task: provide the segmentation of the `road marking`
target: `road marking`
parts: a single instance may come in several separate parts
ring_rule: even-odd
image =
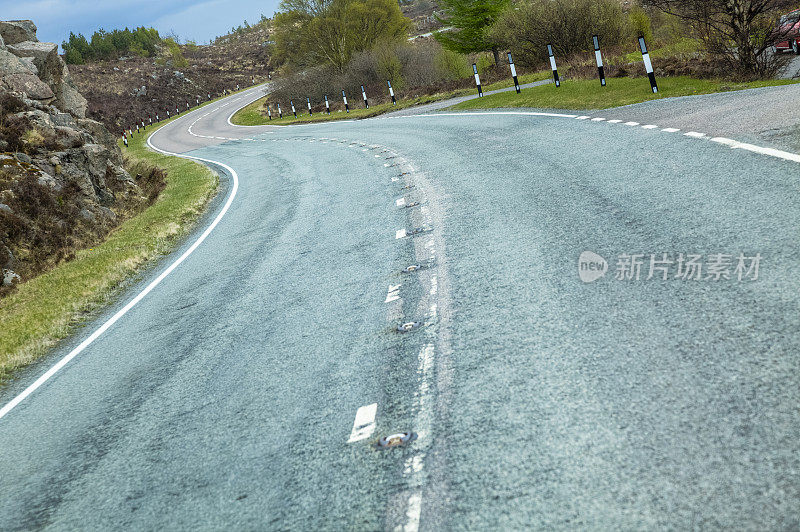
[[[407,521],[403,529],[403,532],[416,532],[419,530],[419,526],[421,513],[421,506],[422,502],[420,493],[415,493],[409,497],[406,515]]]
[[[685,136],[695,138],[704,138],[706,134],[692,131],[684,134]]]
[[[390,285],[387,292],[387,296],[385,302],[388,303],[398,300],[400,297],[399,292],[402,285],[398,284],[399,285]]]
[[[405,229],[401,229],[396,231],[396,239],[401,239],[406,237],[407,235],[407,230]]]
[[[661,130],[664,132],[671,133],[675,133],[680,131],[680,129],[676,128],[665,128]]]
[[[150,148],[164,154],[218,165],[228,171],[232,175],[233,184],[231,191],[222,209],[213,221],[193,244],[175,261],[144,289],[68,354],[61,359],[52,367],[21,393],[0,409],[0,420],[40,387],[102,335],[142,300],[195,251],[216,227],[228,211],[237,193],[239,185],[239,178],[235,170],[226,164],[213,160],[165,151],[155,147],[151,141],[153,136],[163,129],[159,129],[151,134],[147,139],[147,143]]]
[[[578,116],[574,118],[577,120],[586,120],[590,118],[589,116]]]
[[[406,205],[406,200],[404,197],[396,200],[396,206],[398,207],[402,207]]]
[[[622,120],[616,119],[611,119],[613,120],[608,120],[608,123],[617,124],[622,122]]]
[[[710,141],[726,145],[733,149],[741,149],[764,155],[781,159],[800,163],[800,155],[784,151],[771,148],[767,148],[745,143],[722,137],[711,138]]]
[[[604,121],[607,119],[600,117],[594,117],[596,118],[592,118],[591,121],[596,122]]]
[[[646,125],[642,126],[642,129],[650,130],[653,129],[657,129],[658,127],[659,126],[655,125],[649,124],[651,125]]]
[[[375,429],[375,419],[377,411],[377,402],[369,405],[363,406],[358,409],[355,418],[351,434],[348,440],[348,443],[356,442],[370,437]]]
[[[632,127],[641,125],[639,124],[641,123],[630,121],[632,122],[625,122],[624,125]]]

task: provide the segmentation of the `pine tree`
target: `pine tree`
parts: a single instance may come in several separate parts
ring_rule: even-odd
[[[489,31],[491,27],[502,12],[509,4],[510,0],[439,0],[439,4],[445,15],[444,19],[437,17],[444,25],[453,27],[454,31],[436,33],[436,38],[445,48],[458,53],[472,53],[489,51],[493,53],[495,64],[499,64],[499,44],[489,37]]]

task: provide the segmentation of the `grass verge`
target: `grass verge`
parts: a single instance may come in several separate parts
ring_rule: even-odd
[[[604,109],[664,98],[740,90],[797,83],[791,80],[772,80],[737,83],[719,80],[704,80],[683,76],[658,79],[659,91],[656,95],[652,93],[647,78],[610,78],[606,88],[601,87],[598,80],[567,80],[558,88],[551,84],[523,90],[521,94],[509,91],[459,103],[451,108],[458,110],[523,107],[532,108],[561,109]]]
[[[333,110],[330,115],[319,112],[312,115],[304,114],[306,108],[299,108],[300,113],[296,119],[292,114],[290,108],[281,107],[284,114],[282,119],[278,119],[277,110],[273,108],[273,119],[271,120],[261,112],[266,98],[262,98],[241,109],[233,116],[232,121],[235,125],[247,126],[268,125],[286,125],[302,123],[313,123],[337,120],[354,120],[374,117],[390,112],[475,93],[475,89],[461,89],[454,91],[418,97],[413,99],[400,99],[396,106],[389,103],[384,103],[373,105],[368,109],[363,108],[363,102],[359,99],[350,101],[355,107],[349,113],[339,110]],[[519,79],[520,84],[530,83],[547,79],[551,73],[547,71],[521,75]],[[514,86],[510,79],[490,84],[482,88],[486,92]]]
[[[218,177],[206,167],[190,160],[161,155],[147,149],[144,134],[131,140],[130,147],[124,152],[132,165],[148,164],[160,167],[167,172],[167,185],[154,204],[115,229],[104,242],[92,248],[76,251],[74,260],[65,263],[19,286],[18,290],[0,302],[0,384],[9,378],[12,372],[30,363],[43,354],[58,341],[66,337],[96,310],[119,296],[124,282],[154,259],[172,250],[200,216],[218,188]],[[147,135],[151,134],[156,129],[149,129]]]

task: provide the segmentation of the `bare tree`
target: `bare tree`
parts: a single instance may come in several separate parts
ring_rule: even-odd
[[[777,24],[779,14],[784,10],[788,10],[793,3],[787,0],[643,0],[643,4],[655,7],[686,20],[699,31],[710,53],[724,60],[737,75],[747,78],[774,76],[786,62],[786,58],[772,52],[772,46],[775,41],[786,37],[786,30],[781,30]]]

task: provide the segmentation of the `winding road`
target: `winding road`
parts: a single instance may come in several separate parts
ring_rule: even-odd
[[[287,127],[235,127],[230,115],[263,94],[257,87],[188,114],[157,131],[148,141],[154,149],[204,160],[223,173],[220,195],[199,230],[136,285],[118,304],[0,394],[0,529],[270,530],[793,529],[800,523],[800,350],[799,156],[722,133],[643,119],[642,107],[593,113],[532,111],[444,112]],[[408,432],[411,441],[381,448],[379,438]]]

